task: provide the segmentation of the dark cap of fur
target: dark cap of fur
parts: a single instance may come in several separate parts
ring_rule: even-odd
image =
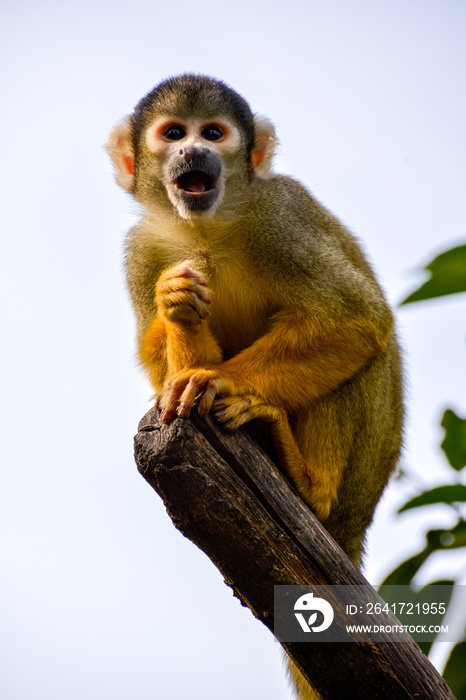
[[[137,103],[132,119],[132,127],[135,150],[137,149],[141,133],[156,113],[172,114],[176,116],[196,116],[209,118],[221,115],[230,118],[239,125],[245,136],[245,140],[248,153],[252,150],[254,139],[253,115],[247,102],[236,92],[222,81],[207,76],[192,74],[185,74],[169,78],[159,84]]]

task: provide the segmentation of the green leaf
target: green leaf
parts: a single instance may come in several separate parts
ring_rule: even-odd
[[[446,434],[441,446],[450,464],[454,469],[459,470],[466,466],[466,419],[459,418],[452,410],[446,410],[441,421],[441,426],[445,429]]]
[[[457,699],[458,700],[466,700],[466,639],[454,645],[448,660],[443,673],[443,678]]]
[[[411,294],[401,303],[405,304],[414,302],[466,291],[466,245],[453,248],[435,257],[425,268],[431,274],[430,278],[418,289]]]
[[[386,585],[405,585],[410,584],[413,578],[419,569],[433,550],[426,547],[425,549],[402,563],[384,579],[379,590]]]
[[[427,532],[427,547],[431,552],[439,550],[445,550],[458,548],[466,546],[466,522],[461,520],[460,520],[455,527],[449,530],[438,529]]]
[[[434,551],[454,549],[462,547],[466,547],[466,522],[460,520],[455,527],[450,530],[440,529],[426,532],[427,543],[424,549],[401,564],[385,578],[381,585],[403,585],[410,584],[414,576],[427,559]]]
[[[407,502],[399,509],[398,513],[414,508],[432,504],[442,503],[451,504],[457,502],[466,502],[466,486],[458,484],[437,487],[423,493]]]

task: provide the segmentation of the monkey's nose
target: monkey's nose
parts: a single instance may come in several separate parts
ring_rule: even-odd
[[[197,157],[205,157],[206,154],[205,149],[199,148],[181,148],[179,152],[180,155],[183,156],[186,161],[190,161]]]
[[[180,156],[185,156],[183,157],[187,160],[192,160],[192,159],[194,156],[194,151],[190,149],[182,148],[180,148],[179,152]]]

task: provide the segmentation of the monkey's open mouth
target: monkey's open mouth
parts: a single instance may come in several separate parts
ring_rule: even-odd
[[[191,194],[200,195],[210,191],[215,188],[216,182],[211,176],[204,172],[198,170],[194,170],[181,175],[175,182],[177,187]]]

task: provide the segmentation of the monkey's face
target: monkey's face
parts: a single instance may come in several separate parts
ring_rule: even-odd
[[[227,176],[231,175],[234,168],[235,157],[241,150],[242,142],[239,129],[235,124],[225,119],[189,119],[157,117],[145,131],[144,140],[145,178],[150,177],[157,179],[163,184],[169,200],[182,218],[191,219],[213,216],[224,197]],[[245,162],[244,154],[241,162]]]
[[[194,221],[217,216],[236,219],[239,209],[248,198],[249,187],[253,177],[267,178],[271,176],[271,161],[276,141],[273,125],[265,118],[253,116],[245,100],[222,82],[208,77],[187,74],[164,81],[138,103],[134,112],[112,130],[106,147],[113,161],[118,183],[151,210],[174,211],[184,219]]]

